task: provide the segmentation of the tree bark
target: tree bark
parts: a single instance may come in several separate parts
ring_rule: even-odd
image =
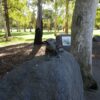
[[[30,32],[32,32],[32,27],[30,25]]]
[[[16,25],[17,23],[16,30],[17,28],[17,32],[21,32],[20,25],[17,21]]]
[[[32,26],[30,22],[29,31],[30,32],[32,32]]]
[[[3,0],[4,11],[4,15],[6,24],[8,36],[11,36],[10,30],[9,19],[8,6],[7,0]]]
[[[48,18],[47,23],[48,33],[50,30],[50,18],[49,20]]]
[[[4,27],[5,32],[5,36],[7,42],[8,40],[8,35],[6,23],[4,17],[4,10],[2,8],[2,1],[0,1],[0,7],[1,7],[0,11],[0,15],[2,19]]]
[[[42,42],[43,28],[42,15],[42,0],[38,0],[38,5],[37,3],[38,11],[36,24],[35,35],[34,45],[40,45]]]
[[[26,27],[24,25],[24,32],[26,32]]]
[[[97,85],[95,81],[92,76],[92,37],[94,22],[96,13],[97,3],[98,5],[98,0],[76,0],[76,2],[73,16],[72,27],[72,46],[71,50],[73,54],[76,58],[78,61],[80,65],[83,78],[84,86],[87,89],[97,89]]]
[[[54,26],[55,30],[55,34],[54,32],[55,36],[57,36],[57,13],[55,16]],[[56,11],[55,10],[55,12],[56,12]]]
[[[65,33],[68,34],[68,23],[69,11],[69,0],[66,0],[66,14],[65,18],[66,16],[65,28]]]

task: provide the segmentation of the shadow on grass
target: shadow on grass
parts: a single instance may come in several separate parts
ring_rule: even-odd
[[[0,34],[0,37],[4,37],[4,34]]]
[[[0,78],[2,78],[5,74],[13,69],[14,69],[19,66],[15,66],[18,65],[35,57],[36,56],[41,56],[45,54],[45,46],[39,45],[41,46],[34,46],[34,50],[33,47],[33,43],[20,43],[22,44],[13,45],[0,48]]]
[[[17,49],[20,49],[26,46],[28,46],[32,44],[30,43],[19,43],[21,44],[9,45],[11,46],[0,47],[0,54],[6,52],[11,52],[12,54],[14,53],[10,51],[13,50],[17,51]]]
[[[5,35],[5,33],[4,32],[0,32],[0,37],[4,37]]]
[[[33,46],[32,42],[31,44],[27,43],[22,43],[20,44],[12,45],[4,47],[1,47],[0,50],[0,75],[4,75],[5,74],[9,71],[16,67],[15,65],[21,64],[22,63],[32,58],[32,56],[30,56],[31,51],[32,51]]]

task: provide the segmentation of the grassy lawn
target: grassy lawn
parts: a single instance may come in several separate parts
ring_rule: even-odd
[[[100,36],[100,30],[94,30],[93,32],[93,36]]]
[[[14,32],[10,33],[12,34],[12,37],[9,38],[7,42],[6,39],[5,40],[4,35],[5,33],[0,32],[0,47],[11,45],[15,44],[24,43],[32,43],[34,40],[34,36],[35,36],[34,32]],[[44,31],[43,38],[43,40],[45,40],[49,38],[56,38],[54,36],[54,32],[50,32]]]
[[[32,43],[34,40],[34,32],[14,32],[10,33],[12,34],[12,38],[11,36],[8,41],[5,41],[4,34],[6,33],[0,32],[0,47],[11,45],[15,44],[24,43]],[[43,34],[44,32],[43,36],[43,40],[45,40],[49,38],[55,38],[54,33],[54,31],[48,32],[45,30],[44,30]],[[94,30],[93,32],[93,36],[98,35],[100,36],[100,30]]]

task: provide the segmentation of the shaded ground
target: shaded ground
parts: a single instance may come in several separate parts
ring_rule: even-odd
[[[10,46],[0,48],[0,76],[2,79],[2,75],[3,76],[9,71],[13,69],[14,69],[14,65],[17,65],[22,63],[34,57],[32,56],[37,53],[38,57],[38,54],[41,54],[43,55],[45,53],[41,50],[46,48],[44,47],[39,51],[39,46],[34,52],[34,54],[30,54],[32,50],[32,46],[33,48],[32,44],[30,44],[24,43],[26,44],[21,44]],[[100,100],[100,47],[100,43],[95,42],[94,44],[93,42],[93,71],[94,77],[98,84],[99,88],[99,90],[96,92],[88,92],[86,93],[87,97],[87,100]],[[37,52],[36,51],[38,51],[38,53]]]
[[[0,48],[0,78],[2,78],[5,74],[15,68],[14,67],[14,66],[20,64],[33,58],[35,56],[33,55],[40,56],[38,55],[43,55],[45,50],[42,49],[45,49],[45,46],[40,47],[36,47],[33,54],[32,52],[31,54],[31,52],[33,48],[33,44],[25,43],[22,44],[20,44],[8,46]]]
[[[94,78],[97,82],[99,88],[98,91],[94,91],[86,92],[86,100],[100,100],[100,43],[95,42],[93,45],[93,72]]]
[[[32,54],[31,56],[30,53],[32,50],[32,44],[31,44],[23,43],[25,44],[21,44],[9,46],[0,48],[0,76],[2,76],[8,72],[9,71],[13,69],[13,66],[24,62],[24,61],[28,60],[32,58]]]

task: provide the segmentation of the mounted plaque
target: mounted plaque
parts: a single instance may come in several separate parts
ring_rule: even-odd
[[[69,35],[58,35],[60,36],[56,36],[56,42],[57,48],[63,48],[67,50],[68,51],[70,51],[71,43],[71,36]]]
[[[71,44],[71,36],[62,36],[62,46],[70,46]]]

